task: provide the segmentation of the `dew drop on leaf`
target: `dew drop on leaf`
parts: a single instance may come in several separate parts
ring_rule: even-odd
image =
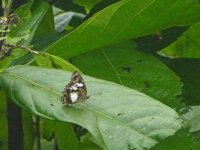
[[[110,136],[109,135],[109,139],[112,139],[114,137]]]

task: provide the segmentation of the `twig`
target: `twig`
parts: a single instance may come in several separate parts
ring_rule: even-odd
[[[10,45],[11,44],[6,44],[4,45],[13,49],[18,48],[20,48],[27,51],[32,54],[32,53],[36,54],[40,54],[41,53],[33,50],[32,50],[29,48],[23,45],[16,44]]]

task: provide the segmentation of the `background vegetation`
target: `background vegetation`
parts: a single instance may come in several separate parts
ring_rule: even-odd
[[[30,0],[24,1],[2,0],[0,28],[1,35],[0,42],[1,49],[0,54],[0,129],[0,149],[5,150],[34,149],[39,150],[54,149],[65,150],[88,149],[95,150],[100,149],[121,150],[125,149],[186,150],[191,149],[196,150],[200,149],[199,135],[200,123],[199,117],[200,111],[199,104],[200,90],[200,26],[199,22],[200,16],[200,0],[194,0],[88,0],[56,1]],[[82,72],[90,97],[86,102],[69,105],[64,105],[59,101],[65,85],[70,81],[71,72],[75,70]]]

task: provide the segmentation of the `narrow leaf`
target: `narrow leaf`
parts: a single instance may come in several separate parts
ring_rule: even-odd
[[[60,69],[69,71],[73,71],[75,70],[79,71],[80,70],[62,58],[54,55],[51,55],[47,53],[38,53],[40,54],[35,54],[34,57],[39,66],[46,67],[52,68],[50,67],[52,67]]]

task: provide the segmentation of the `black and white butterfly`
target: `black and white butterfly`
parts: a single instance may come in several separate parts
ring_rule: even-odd
[[[78,71],[75,71],[72,73],[71,80],[65,87],[63,92],[62,93],[61,102],[62,100],[63,104],[70,104],[77,103],[85,101],[88,97],[87,94],[87,90],[86,86],[82,77]]]

